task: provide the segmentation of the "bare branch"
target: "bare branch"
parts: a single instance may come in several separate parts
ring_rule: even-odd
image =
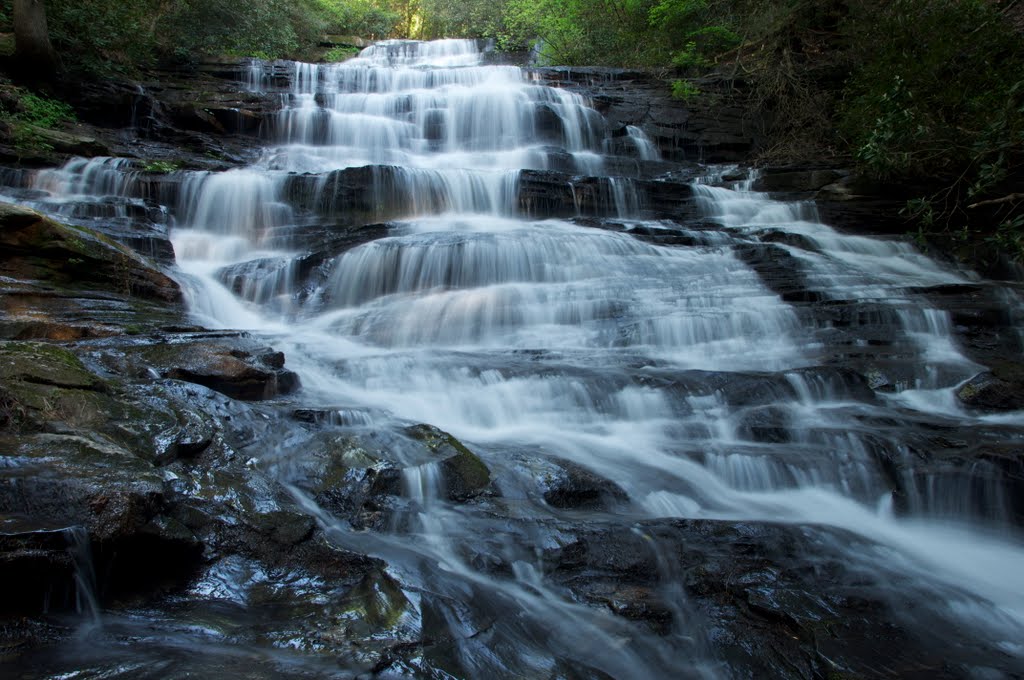
[[[982,201],[969,205],[967,209],[973,209],[984,206],[991,205],[1002,204],[1006,203],[1024,201],[1024,193],[1018,193],[1012,193],[1006,196],[997,199],[993,199]]]

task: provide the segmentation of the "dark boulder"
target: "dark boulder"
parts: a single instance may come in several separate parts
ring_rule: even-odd
[[[146,346],[140,350],[140,357],[163,377],[203,385],[236,399],[254,401],[270,399],[297,391],[300,386],[299,378],[294,372],[284,369],[283,355],[250,343],[235,343],[220,341],[187,341]]]
[[[567,461],[557,461],[552,465],[553,469],[540,477],[544,501],[555,508],[589,510],[604,509],[628,501],[628,495],[619,485],[577,464]]]
[[[797,193],[815,192],[848,176],[848,172],[832,169],[770,168],[764,168],[753,184],[753,190],[762,192]]]
[[[1017,364],[1001,363],[994,367],[992,371],[978,374],[956,389],[957,400],[969,408],[985,411],[1007,411],[1024,409],[1024,366]]]

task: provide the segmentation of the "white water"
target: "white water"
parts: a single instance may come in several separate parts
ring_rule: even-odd
[[[471,43],[447,41],[433,45],[394,43],[368,49],[360,58],[334,66],[294,65],[294,82],[262,160],[248,169],[189,177],[178,205],[174,243],[181,269],[190,276],[192,310],[203,324],[271,333],[304,383],[303,401],[333,407],[343,403],[386,413],[397,421],[431,423],[461,438],[501,475],[516,475],[505,456],[512,450],[538,451],[554,460],[570,460],[620,485],[630,497],[622,521],[682,516],[829,525],[878,542],[878,553],[849,559],[908,575],[936,593],[930,610],[960,623],[1017,656],[1024,636],[1024,547],[995,484],[987,511],[943,496],[957,490],[911,483],[910,517],[897,518],[876,455],[911,457],[902,442],[861,422],[899,409],[951,418],[968,427],[982,420],[954,405],[952,389],[979,369],[957,350],[948,316],[905,292],[907,288],[964,282],[964,276],[926,258],[905,242],[844,235],[820,223],[812,205],[779,203],[749,191],[696,185],[706,215],[722,226],[702,247],[670,248],[563,220],[528,221],[515,216],[514,191],[519,169],[546,169],[551,146],[572,155],[579,173],[599,173],[608,126],[582,97],[535,83],[519,68],[483,66]],[[520,616],[567,653],[619,677],[653,677],[670,669],[688,676],[718,674],[701,644],[684,643],[692,659],[674,653],[682,638],[642,636],[614,617],[570,601],[526,558],[516,562],[510,579],[480,572],[464,557],[464,548],[495,529],[471,508],[442,500],[438,466],[418,463],[404,470],[405,493],[419,508],[412,535],[354,534],[299,494],[341,545],[383,556],[413,587],[455,594],[464,586],[499,615]],[[294,273],[286,264],[271,283],[233,295],[216,277],[223,267],[272,256],[288,264],[296,254],[267,247],[267,235],[305,219],[285,201],[289,173],[319,173],[376,164],[403,166],[389,176],[405,209],[386,237],[357,247],[327,262],[328,274],[313,295],[295,300]],[[830,301],[873,305],[894,320],[890,331],[913,375],[886,402],[866,404],[819,367],[824,346],[796,309],[770,290],[730,246],[770,231],[801,237],[810,247],[780,244],[798,263],[808,285]],[[481,675],[550,672],[545,645],[517,630],[504,630],[521,647],[522,666],[512,667],[466,642],[464,662]],[[117,182],[73,168],[40,181],[55,193],[120,192]],[[769,381],[770,399],[747,403],[731,394],[728,379],[745,380],[747,372]],[[784,442],[750,434],[761,416],[785,432]],[[655,147],[633,127],[637,159],[654,159]],[[616,203],[619,217],[634,217],[638,207],[624,188]],[[299,452],[267,451],[264,463],[271,466]],[[254,90],[266,83],[258,61],[248,82]],[[545,518],[551,509],[532,500],[526,513]],[[698,623],[679,636],[702,640]]]

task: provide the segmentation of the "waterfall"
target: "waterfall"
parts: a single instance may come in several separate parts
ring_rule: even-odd
[[[329,414],[329,426],[402,441],[409,423],[428,423],[462,440],[494,473],[485,499],[461,504],[445,496],[446,460],[406,459],[395,444],[401,500],[387,531],[354,530],[288,478],[283,480],[339,547],[381,557],[406,590],[436,596],[437,637],[449,638],[468,674],[477,677],[565,677],[564,667],[594,668],[594,677],[728,677],[732,674],[716,649],[721,634],[689,600],[666,527],[684,520],[719,520],[724,527],[789,527],[815,549],[887,583],[873,586],[895,600],[904,586],[929,595],[905,616],[908,628],[924,636],[938,619],[998,646],[1014,664],[1024,658],[1024,549],[1009,497],[1010,474],[989,459],[953,472],[944,460],[921,472],[917,451],[958,428],[1020,443],[1024,415],[1008,414],[996,423],[956,405],[952,390],[980,369],[957,344],[953,316],[929,302],[922,288],[969,284],[974,278],[928,258],[906,240],[847,234],[824,224],[812,202],[780,202],[743,184],[665,185],[693,192],[700,219],[649,220],[638,182],[606,174],[612,149],[636,162],[658,160],[657,148],[638,126],[614,127],[580,94],[546,85],[518,66],[488,66],[474,41],[385,41],[338,65],[251,61],[238,87],[280,95],[284,106],[265,130],[261,157],[243,170],[182,173],[172,236],[193,312],[204,325],[268,332],[302,378],[304,404]],[[588,601],[557,580],[546,555],[581,547],[588,532],[612,528],[643,543],[670,624],[658,633],[615,613],[617,593]],[[56,200],[86,194],[137,196],[131,163],[102,158],[36,176],[36,186]],[[596,511],[558,509],[533,489],[569,466],[617,485],[622,502]],[[598,193],[606,205],[595,218],[531,213],[520,202],[525,170],[550,172],[552,192],[565,190],[579,208],[585,189]],[[263,452],[270,462],[303,456],[296,447]],[[874,390],[869,376],[885,373],[891,390]]]

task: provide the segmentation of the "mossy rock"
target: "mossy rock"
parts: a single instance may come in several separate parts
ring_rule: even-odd
[[[31,131],[42,143],[47,145],[58,153],[89,157],[110,155],[110,148],[94,137],[29,125]]]
[[[412,613],[413,607],[401,588],[400,584],[383,571],[374,570],[344,596],[342,603],[343,610],[351,617],[358,628],[370,628],[359,632],[367,635],[394,628],[400,625],[405,616]]]
[[[444,479],[444,487],[450,500],[463,501],[476,497],[485,491],[490,484],[490,471],[480,458],[453,436],[431,425],[420,424],[405,428],[404,433],[413,439],[423,443],[432,454],[441,460],[441,468]]]
[[[37,280],[60,286],[84,289],[91,287],[162,302],[180,302],[182,298],[178,285],[141,256],[130,249],[90,229],[61,224],[23,207],[0,203],[0,274],[19,280]]]
[[[86,390],[102,390],[105,386],[104,382],[94,374],[86,369],[79,359],[70,351],[57,345],[37,342],[0,342],[0,382],[20,381],[43,385]]]
[[[218,428],[212,420],[161,385],[131,386],[112,380],[104,380],[91,372],[67,349],[49,343],[0,341],[0,427],[17,432],[46,431],[64,433],[78,433],[93,438],[100,437],[121,447],[147,462],[164,465],[180,458],[191,458],[206,450],[218,436]]]
[[[52,423],[59,424],[62,429],[78,427],[97,427],[116,417],[121,410],[109,393],[109,384],[87,370],[71,352],[63,348],[45,343],[23,342],[0,342],[0,427],[15,431],[35,431],[46,429]]]
[[[301,445],[301,455],[289,457],[287,464],[298,471],[298,482],[302,488],[315,495],[334,489],[344,488],[352,482],[352,471],[364,472],[381,465],[384,461],[380,451],[373,451],[367,442],[356,436],[334,432],[322,432],[315,434]]]
[[[126,450],[113,444],[74,435],[35,434],[15,437],[0,436],[0,451],[4,451],[0,465],[0,512],[27,514],[37,520],[85,526],[91,535],[101,540],[135,533],[152,521],[163,505],[163,479],[154,467]]]
[[[1007,411],[1024,409],[1024,374],[1020,365],[1006,363],[993,368],[993,371],[976,375],[957,389],[956,397],[966,407],[982,411]]]

